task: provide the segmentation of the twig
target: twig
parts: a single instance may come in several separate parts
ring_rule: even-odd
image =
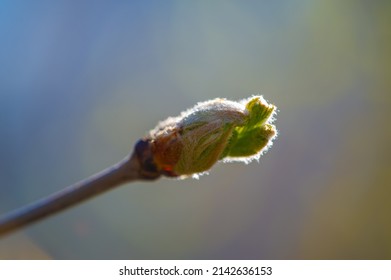
[[[207,171],[219,160],[241,160],[247,162],[259,158],[261,154],[271,146],[277,132],[273,123],[276,107],[268,102],[261,96],[254,96],[236,103],[225,99],[216,99],[200,103],[175,118],[170,117],[165,122],[160,122],[156,128],[150,131],[149,136],[138,141],[131,156],[119,163],[85,180],[66,188],[61,191],[27,206],[23,207],[0,218],[0,236],[44,218],[65,209],[124,183],[136,180],[151,180],[156,179],[162,175],[170,177],[184,178]]]
[[[140,140],[136,145],[134,153],[117,164],[98,173],[85,180],[69,186],[58,192],[7,214],[0,218],[0,236],[7,234],[18,229],[68,208],[120,185],[124,183],[128,183],[137,180],[150,180],[158,178],[161,175],[156,173],[150,165],[150,153],[148,141]]]

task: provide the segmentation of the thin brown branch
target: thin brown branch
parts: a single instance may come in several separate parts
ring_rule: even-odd
[[[150,180],[158,178],[161,175],[151,170],[149,159],[150,154],[148,141],[140,140],[135,147],[135,152],[117,164],[94,175],[85,180],[69,186],[60,191],[26,206],[20,208],[7,214],[0,218],[0,236],[4,235],[37,221],[66,209],[86,200],[116,187],[122,184],[131,182],[137,180]]]

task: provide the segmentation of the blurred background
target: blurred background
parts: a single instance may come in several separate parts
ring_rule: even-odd
[[[175,115],[198,102],[218,97],[239,100],[259,93],[279,108],[276,125],[280,133],[272,148],[256,164],[217,164],[208,176],[180,181],[164,178],[152,183],[141,182],[126,185],[11,235],[0,239],[0,259],[391,259],[391,126],[389,122],[391,115],[391,1],[205,1],[0,1],[0,214],[4,213],[59,190],[115,163],[131,152],[135,142],[166,117]]]

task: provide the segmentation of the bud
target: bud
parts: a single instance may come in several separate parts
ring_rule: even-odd
[[[271,124],[276,107],[266,102],[262,96],[255,96],[245,100],[235,102],[220,98],[200,103],[176,117],[171,117],[161,123],[149,133],[148,140],[150,144],[153,161],[160,173],[172,177],[179,177],[196,176],[208,170],[219,160],[228,161],[238,160],[248,162],[254,159],[258,159],[264,150],[271,145],[276,133],[275,127]]]

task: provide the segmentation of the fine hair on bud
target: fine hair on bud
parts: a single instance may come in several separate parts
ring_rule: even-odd
[[[193,108],[186,110],[176,117],[170,117],[156,126],[149,134],[147,138],[151,145],[154,164],[161,174],[171,177],[183,178],[197,175],[207,172],[217,161],[242,161],[247,163],[260,157],[271,145],[277,133],[276,127],[272,124],[275,118],[276,107],[268,102],[261,96],[253,96],[238,102],[228,100],[224,98],[218,98],[196,104]]]

